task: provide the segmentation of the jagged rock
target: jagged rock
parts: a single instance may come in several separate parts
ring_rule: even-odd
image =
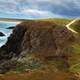
[[[5,34],[1,32],[0,31],[0,36],[5,36]]]

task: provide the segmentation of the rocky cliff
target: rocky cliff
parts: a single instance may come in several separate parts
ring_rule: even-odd
[[[48,21],[25,21],[20,24],[16,25],[16,27],[14,28],[12,33],[8,39],[5,45],[3,45],[0,49],[0,71],[3,72],[4,70],[4,73],[6,69],[9,70],[12,68],[10,67],[12,66],[16,66],[17,62],[17,61],[21,59],[21,60],[28,55],[28,54],[33,55],[37,58],[39,58],[43,61],[54,60],[61,60],[65,63],[66,67],[69,67],[68,60],[69,55],[70,57],[70,52],[69,48],[72,44],[73,43],[75,38],[74,37],[73,33],[68,30],[65,26],[62,26],[52,22]],[[15,68],[15,67],[11,67],[13,68]],[[7,65],[9,66],[4,66]],[[16,59],[16,63],[15,61]]]

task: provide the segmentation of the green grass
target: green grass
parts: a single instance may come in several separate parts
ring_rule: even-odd
[[[30,60],[29,61],[24,63],[20,63],[20,66],[16,67],[15,71],[19,72],[32,71],[39,68],[40,66],[41,68],[41,63],[36,60],[32,60],[34,59]]]
[[[54,18],[50,18],[48,19],[40,19],[38,20],[45,21],[49,21],[57,23],[55,24],[65,25],[69,23],[69,22],[73,20],[74,19],[70,19],[60,18],[56,18],[52,19]]]
[[[80,27],[78,26],[71,26],[71,28],[78,32],[80,35]]]
[[[73,52],[77,54],[80,54],[80,44],[77,44],[77,43],[73,45]]]
[[[70,68],[71,73],[72,72],[80,72],[80,64],[77,64],[73,66]]]
[[[72,59],[70,61],[72,65],[69,70],[72,72],[80,72],[80,44],[79,43],[75,43],[72,47],[73,47],[72,51],[73,51],[72,55]]]

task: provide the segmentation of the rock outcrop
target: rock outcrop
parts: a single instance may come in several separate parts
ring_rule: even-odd
[[[5,34],[1,32],[0,33],[1,38],[3,36],[5,36]]]
[[[15,27],[16,26],[12,26],[7,28],[5,29],[14,29]]]
[[[27,21],[25,22],[21,22],[23,23],[19,24],[14,28],[12,33],[8,39],[5,45],[2,46],[0,50],[0,62],[3,61],[3,63],[8,60],[8,61],[12,59],[13,57],[17,57],[17,59],[25,57],[27,54],[31,54],[38,58],[46,60],[46,61],[52,59],[62,60],[67,64],[65,65],[69,66],[68,61],[67,63],[68,55],[70,55],[70,51],[69,53],[68,50],[70,46],[74,40],[74,38],[73,33],[68,30],[65,26],[61,26],[51,22],[47,21]]]

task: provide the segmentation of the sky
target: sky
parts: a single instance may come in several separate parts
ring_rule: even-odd
[[[80,18],[80,0],[0,0],[0,18],[12,18],[25,19],[29,19],[44,18]]]

